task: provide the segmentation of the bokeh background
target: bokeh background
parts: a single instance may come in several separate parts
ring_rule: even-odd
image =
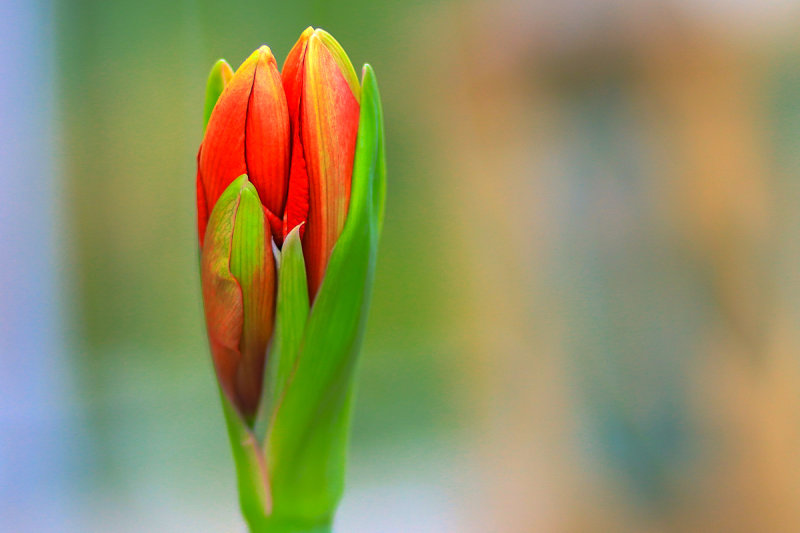
[[[343,1],[0,0],[0,532],[240,532],[234,476],[201,318],[194,212],[194,169],[207,70],[219,56],[237,65],[262,42],[270,45],[280,62],[306,25],[323,26],[343,44],[357,68],[369,61],[376,69],[384,101],[389,175],[388,203],[373,304],[363,354],[347,491],[337,521],[337,533],[798,532],[800,522],[800,2],[788,0]]]

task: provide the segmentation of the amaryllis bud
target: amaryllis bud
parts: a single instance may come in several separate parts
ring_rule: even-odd
[[[245,61],[228,81],[212,111],[198,157],[197,196],[199,238],[202,246],[209,214],[224,190],[240,175],[247,174],[262,201],[266,215],[272,227],[275,240],[280,243],[283,236],[282,220],[287,189],[289,162],[289,116],[280,76],[275,60],[268,47],[262,46]]]
[[[303,245],[310,293],[313,299],[322,281],[331,252],[343,229],[348,209],[354,156],[359,124],[360,86],[353,66],[339,43],[328,33],[319,29],[307,28],[290,52],[283,67],[282,76],[292,129],[291,162],[288,197],[284,217],[284,235],[304,221]]]
[[[246,420],[252,419],[256,411],[261,391],[267,347],[273,330],[273,322],[276,272],[271,242],[271,234],[258,193],[244,174],[233,181],[219,198],[210,215],[201,256],[201,275],[207,330],[218,379],[224,392]]]
[[[207,128],[198,154],[197,199],[201,252],[201,276],[207,328],[236,470],[242,511],[252,533],[330,533],[335,507],[342,496],[355,371],[372,285],[385,196],[385,171],[382,112],[374,72],[365,64],[360,85],[350,61],[339,44],[328,33],[308,27],[290,53],[280,75],[268,47],[260,47],[234,74],[222,59],[212,69],[207,86],[205,117]]]

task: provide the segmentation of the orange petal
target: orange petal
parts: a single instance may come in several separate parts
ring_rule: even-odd
[[[340,47],[332,47],[333,38],[317,29],[309,38],[306,52],[300,109],[300,134],[308,171],[309,203],[308,221],[303,241],[303,247],[307,265],[310,295],[314,295],[322,281],[330,254],[344,226],[349,202],[352,171],[359,118],[359,95],[354,93],[351,78],[352,67]],[[342,58],[348,62],[342,69]]]

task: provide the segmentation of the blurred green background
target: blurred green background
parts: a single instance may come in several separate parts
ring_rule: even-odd
[[[197,262],[194,185],[206,74],[219,56],[236,66],[261,44],[269,44],[280,63],[306,25],[326,28],[344,46],[357,69],[368,61],[377,72],[385,110],[389,183],[385,227],[361,370],[347,493],[336,523],[338,533],[800,531],[800,327],[800,38],[800,2],[787,1],[545,1],[265,2],[42,0],[25,4],[2,0],[0,131],[7,140],[0,153],[0,254],[0,364],[0,531],[241,531],[233,469],[204,332]]]

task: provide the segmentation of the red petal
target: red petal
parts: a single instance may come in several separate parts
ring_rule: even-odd
[[[204,185],[206,203],[206,212],[210,213],[225,188],[237,177],[247,173],[245,158],[245,129],[248,103],[252,86],[255,67],[255,62],[245,62],[237,71],[222,93],[210,117],[199,158],[199,173]]]
[[[300,140],[300,134],[299,127],[296,127],[293,137],[292,150],[292,159],[289,183],[289,191],[285,208],[282,231],[284,238],[297,226],[303,224],[300,229],[301,238],[305,231],[305,223],[308,216],[309,202],[308,177],[306,163],[302,144]]]
[[[304,62],[309,38],[314,32],[313,28],[308,27],[301,35],[297,42],[290,51],[284,63],[281,75],[291,122],[293,129],[298,116],[302,87]]]
[[[202,178],[199,164],[200,156],[202,149],[202,143],[197,156],[198,166],[196,184],[196,196],[197,214],[198,232],[200,247],[202,248],[206,230],[209,215],[209,211],[205,191],[205,187]]]
[[[283,217],[284,221],[283,232],[284,238],[295,226],[305,223],[308,213],[308,179],[305,158],[301,142],[300,125],[299,121],[303,78],[303,66],[309,37],[314,33],[313,28],[309,27],[301,34],[300,38],[289,53],[283,67],[282,74],[283,85],[286,96],[292,132],[291,153],[291,160],[288,193]],[[300,228],[301,236],[305,230],[304,226]]]
[[[266,219],[269,224],[273,238],[275,241],[276,245],[281,246],[283,241],[283,221],[264,206],[263,209]]]
[[[264,206],[279,217],[282,215],[286,196],[289,168],[290,133],[289,116],[280,75],[274,58],[267,47],[261,47],[258,51],[258,57],[254,81],[247,112],[245,143],[246,162],[248,177],[255,187]],[[279,231],[277,238],[283,237]]]

